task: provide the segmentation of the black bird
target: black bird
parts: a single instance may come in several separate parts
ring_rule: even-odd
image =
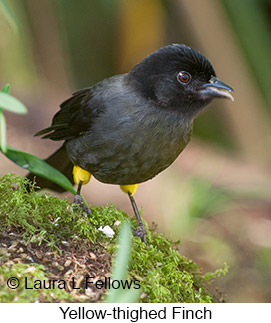
[[[120,185],[121,189],[129,195],[138,223],[138,228],[133,232],[145,242],[145,229],[133,197],[139,183],[149,180],[168,167],[178,156],[186,146],[190,138],[194,119],[201,110],[214,98],[229,98],[233,100],[231,93],[233,89],[219,80],[209,60],[199,52],[185,45],[173,44],[159,49],[142,60],[128,73],[114,76],[100,82],[93,86],[80,90],[60,105],[60,109],[53,118],[52,125],[36,134],[57,141],[64,141],[63,146],[45,161],[59,170],[78,186],[75,202],[83,207],[80,198],[81,185],[89,181],[91,174],[101,182]],[[61,192],[62,188],[51,182],[40,177],[35,177],[36,184],[42,188],[48,188]],[[35,176],[31,174],[27,176],[32,180]]]

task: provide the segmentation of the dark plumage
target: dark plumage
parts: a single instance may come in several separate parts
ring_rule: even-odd
[[[36,134],[52,140],[65,140],[67,154],[72,163],[89,171],[100,181],[113,184],[133,184],[143,182],[150,179],[169,166],[177,157],[189,141],[194,117],[214,96],[204,96],[198,89],[215,77],[215,72],[211,64],[204,55],[185,45],[174,44],[161,48],[144,59],[132,69],[129,73],[115,76],[104,80],[91,87],[78,91],[70,98],[62,103],[60,111],[56,113],[51,126]],[[191,81],[187,84],[183,84],[177,80],[177,76],[180,71],[187,71],[191,76]]]
[[[102,81],[91,87],[78,91],[70,98],[62,103],[59,110],[54,117],[51,126],[36,134],[52,140],[65,140],[64,145],[59,151],[63,159],[67,155],[68,163],[59,162],[56,157],[58,152],[46,160],[66,174],[71,171],[72,165],[77,165],[91,173],[101,182],[124,185],[140,183],[149,180],[169,166],[178,156],[186,146],[190,138],[194,117],[215,97],[232,98],[230,93],[232,89],[217,79],[214,69],[208,59],[196,50],[184,45],[175,44],[161,48],[142,60],[129,73],[111,77]],[[49,181],[37,179],[37,184],[46,187],[56,189],[56,184],[53,188]]]

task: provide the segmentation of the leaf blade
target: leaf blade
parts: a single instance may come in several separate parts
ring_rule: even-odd
[[[73,186],[66,176],[43,160],[38,157],[31,154],[20,151],[9,146],[7,146],[7,152],[5,153],[3,152],[5,156],[14,162],[14,163],[23,168],[38,176],[46,178],[62,187],[66,190],[70,192],[75,195],[76,191]]]
[[[7,152],[6,137],[6,123],[4,115],[2,111],[2,109],[0,109],[0,149],[5,153]]]
[[[8,94],[10,93],[10,84],[8,83],[6,84],[5,84],[1,90],[1,92]]]
[[[128,267],[130,259],[131,251],[131,230],[129,222],[125,221],[121,227],[118,239],[118,248],[115,261],[112,272],[112,280],[125,281],[128,275]],[[136,290],[128,290],[128,291],[123,288],[114,289],[109,292],[106,296],[105,302],[110,303],[137,302],[140,294],[140,289]]]
[[[0,91],[0,108],[1,108],[8,111],[20,114],[25,114],[27,113],[27,109],[19,100],[12,96],[7,93]]]

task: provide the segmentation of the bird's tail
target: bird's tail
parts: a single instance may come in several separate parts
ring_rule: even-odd
[[[67,155],[66,150],[64,145],[62,145],[58,150],[46,159],[45,160],[46,162],[58,170],[62,173],[74,184],[72,172],[73,168],[73,165]],[[65,192],[65,189],[45,178],[32,174],[33,173],[29,173],[25,176],[33,182],[34,181],[37,186],[41,188],[47,188],[57,192]]]

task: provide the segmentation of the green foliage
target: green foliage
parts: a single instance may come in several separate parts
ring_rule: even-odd
[[[15,264],[11,266],[0,266],[0,302],[8,302],[6,303],[15,302],[19,303],[28,302],[26,303],[39,301],[46,302],[51,302],[55,300],[55,299],[65,301],[72,301],[72,298],[70,294],[64,290],[56,288],[52,290],[53,289],[44,289],[40,290],[36,289],[26,289],[24,285],[25,278],[29,281],[35,280],[48,281],[47,275],[44,266],[35,264],[31,265],[31,267],[27,264]],[[6,287],[6,281],[12,277],[17,277],[20,281],[20,287],[11,290]]]
[[[65,175],[64,175],[59,171],[47,163],[43,160],[36,156],[28,153],[17,150],[9,146],[5,154],[7,157],[19,166],[27,170],[36,175],[38,175],[48,179],[64,188],[65,190],[69,191],[74,194],[77,194],[72,184]]]
[[[120,231],[118,239],[118,248],[117,252],[116,257],[112,271],[112,280],[123,281],[127,279],[128,270],[128,266],[130,261],[131,245],[131,231],[129,222],[125,221]],[[111,303],[131,302],[135,302],[139,299],[140,289],[133,289],[125,291],[124,287],[119,289],[114,289],[108,293],[106,298],[106,302]]]
[[[6,125],[5,118],[1,110],[0,113],[0,149],[5,153],[7,152],[6,139]]]
[[[140,280],[142,288],[144,292],[142,299],[143,302],[212,302],[213,299],[204,286],[202,277],[200,275],[200,271],[197,265],[190,260],[183,256],[176,250],[171,247],[171,242],[153,231],[151,234],[151,240],[148,246],[136,244],[134,244],[134,249],[132,255],[133,263],[132,261],[130,275],[135,278]]]
[[[206,279],[202,275],[197,265],[187,258],[180,255],[178,251],[171,247],[172,242],[158,234],[153,230],[147,230],[147,237],[148,245],[143,244],[138,237],[133,237],[131,251],[129,245],[130,230],[124,229],[118,241],[115,237],[111,239],[97,229],[101,226],[108,225],[118,233],[120,228],[113,224],[117,221],[124,222],[129,218],[126,214],[118,210],[112,205],[105,207],[92,207],[93,215],[85,217],[79,209],[73,209],[67,200],[41,194],[36,192],[31,187],[29,192],[27,188],[29,184],[28,180],[14,175],[6,175],[0,179],[0,194],[1,198],[0,211],[0,225],[3,232],[13,230],[24,232],[25,241],[44,243],[56,252],[61,252],[62,245],[60,241],[75,241],[79,239],[85,239],[103,246],[111,254],[115,254],[118,246],[122,246],[118,252],[113,271],[113,277],[122,278],[126,276],[126,270],[129,259],[127,254],[131,253],[131,261],[127,279],[135,279],[140,281],[141,287],[141,301],[146,302],[212,302],[213,298],[205,287]],[[125,295],[121,292],[118,296],[118,301],[135,301],[139,295],[135,292]],[[132,225],[136,225],[136,219],[132,218]],[[28,296],[24,295],[20,299],[24,298],[28,301]],[[30,301],[35,300],[32,296]],[[13,270],[13,267],[8,269]]]
[[[86,218],[81,216],[81,210],[78,208],[74,209],[66,199],[62,200],[56,197],[45,195],[35,192],[31,186],[29,187],[29,182],[26,178],[22,178],[17,176],[8,174],[1,178],[0,185],[1,206],[0,207],[0,222],[1,228],[8,230],[13,227],[18,228],[22,228],[26,239],[32,242],[45,242],[52,247],[57,248],[63,240],[69,240],[77,237],[87,239],[93,242],[99,237],[104,236],[101,232],[97,230],[99,226],[112,225],[116,220],[116,216],[120,221],[125,216],[120,212],[116,212],[113,206],[105,207],[101,215],[101,207],[92,208],[93,213],[93,217]]]
[[[4,152],[8,151],[7,150],[6,141],[6,124],[4,115],[1,106],[0,107],[0,149]],[[10,85],[8,84],[6,84],[1,90],[2,93],[6,93],[9,94],[10,89]]]
[[[0,94],[0,150],[5,153],[7,152],[6,137],[6,124],[4,114],[3,115],[3,110],[7,110],[16,113],[23,113],[23,114],[27,112],[27,110],[23,104],[19,101],[13,97],[9,95],[10,90],[10,86],[11,85],[7,84],[1,89]]]
[[[28,153],[17,150],[11,147],[7,147],[6,142],[6,125],[4,116],[2,110],[4,109],[12,112],[24,114],[28,111],[23,104],[19,101],[13,97],[9,95],[10,85],[6,84],[0,91],[0,150],[11,160],[19,166],[27,170],[36,175],[41,176],[59,185],[71,193],[76,194],[72,184],[67,177],[57,170],[36,156]]]
[[[119,234],[118,241],[118,249],[115,261],[115,264],[112,273],[112,277],[117,280],[125,279],[130,258],[131,246],[131,231],[129,222],[125,221],[123,224]]]
[[[218,277],[227,275],[228,273],[229,267],[225,262],[224,267],[225,268],[220,268],[218,269],[214,272],[213,273],[211,272],[206,273],[203,277],[204,280],[209,281],[210,281]]]
[[[19,114],[26,114],[27,112],[27,110],[25,106],[18,100],[12,96],[7,93],[3,92],[3,89],[8,89],[5,87],[1,90],[0,95],[0,103],[1,109],[2,109]]]
[[[8,94],[10,93],[10,85],[8,82],[6,85],[5,84],[1,90],[1,92]]]

